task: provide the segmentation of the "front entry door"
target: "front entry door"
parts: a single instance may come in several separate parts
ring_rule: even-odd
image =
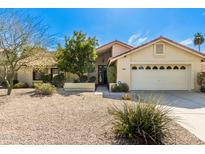
[[[107,84],[107,71],[106,70],[107,66],[105,65],[98,65],[98,84],[103,85],[103,84]]]

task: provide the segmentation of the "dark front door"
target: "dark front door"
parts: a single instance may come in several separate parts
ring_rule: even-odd
[[[98,84],[104,85],[102,84],[107,84],[107,71],[106,70],[107,66],[105,65],[98,65]]]

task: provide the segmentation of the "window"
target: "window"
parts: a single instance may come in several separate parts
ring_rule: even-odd
[[[144,68],[145,67],[141,66],[140,65],[139,70],[143,70]]]
[[[148,66],[147,65],[146,70],[150,70],[151,68],[152,67]]]
[[[171,70],[173,68],[171,66],[167,66],[167,70]]]
[[[151,69],[156,70],[159,68],[156,66],[155,66]]]
[[[42,80],[43,75],[44,75],[49,71],[47,69],[43,70],[39,70],[35,69],[33,71],[33,80]]]
[[[161,67],[158,69],[163,70],[166,68],[164,66],[159,66]]]
[[[175,67],[172,69],[177,70],[179,69],[178,66],[173,66]]]
[[[138,67],[134,66],[133,65],[132,70],[137,70],[137,68]]]
[[[165,49],[164,44],[160,43],[161,44],[156,44],[155,47],[155,54],[158,55],[164,55],[165,51]]]
[[[51,68],[51,72],[52,78],[59,74],[59,72],[58,68]]]
[[[180,68],[181,70],[185,70],[187,68],[185,66],[181,66]]]

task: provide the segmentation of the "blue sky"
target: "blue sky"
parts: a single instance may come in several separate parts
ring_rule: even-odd
[[[192,41],[194,33],[199,32],[205,35],[205,9],[26,9],[29,13],[35,16],[41,16],[50,27],[49,31],[52,34],[57,34],[58,42],[62,42],[65,35],[68,36],[72,35],[74,30],[80,30],[87,33],[90,36],[95,36],[99,41],[100,45],[107,43],[113,40],[119,40],[124,42],[136,46],[146,42],[155,38],[161,35],[182,43],[190,47],[197,49],[193,44]],[[205,42],[202,46],[202,51],[205,51]]]

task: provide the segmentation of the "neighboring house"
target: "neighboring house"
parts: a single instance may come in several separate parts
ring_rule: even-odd
[[[37,57],[31,58],[36,60],[32,60],[20,69],[17,73],[17,80],[20,82],[25,82],[29,84],[31,86],[35,83],[42,82],[42,76],[45,74],[51,74],[51,78],[52,78],[60,72],[56,66],[57,62],[54,59],[54,53],[39,53],[41,54],[37,54],[36,56]]]
[[[133,47],[129,45],[119,41],[114,41],[104,45],[97,48],[97,54],[98,56],[96,60],[95,72],[87,74],[89,77],[96,76],[96,84],[102,85],[107,84],[107,77],[106,70],[109,65],[115,64],[117,68],[117,81],[124,82],[128,84],[131,90],[198,90],[199,86],[197,83],[197,73],[202,72],[202,63],[205,59],[205,54],[200,53],[190,48],[173,41],[164,37],[159,37],[145,44],[141,45],[137,47]],[[43,56],[38,61],[30,63],[27,67],[25,67],[18,71],[17,78],[19,81],[26,82],[30,85],[36,82],[41,82],[42,76],[43,73],[49,74],[53,77],[59,72],[56,66],[56,62],[54,59],[53,54],[49,53]],[[44,72],[40,72],[34,68],[36,67],[47,64]]]

